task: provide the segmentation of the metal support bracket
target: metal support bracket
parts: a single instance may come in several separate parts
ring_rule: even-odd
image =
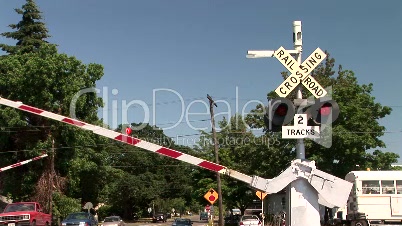
[[[254,188],[269,193],[276,193],[282,190],[292,182],[298,179],[306,179],[311,185],[317,191],[319,199],[319,204],[332,208],[333,207],[343,207],[346,203],[352,187],[352,183],[339,178],[319,170],[315,166],[315,162],[311,161],[296,159],[290,164],[292,165],[275,178],[269,180],[256,176],[253,177],[250,185]]]

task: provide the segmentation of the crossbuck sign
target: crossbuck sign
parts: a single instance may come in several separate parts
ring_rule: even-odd
[[[279,49],[275,51],[274,55],[292,74],[274,91],[281,97],[286,97],[300,82],[317,98],[324,97],[327,93],[327,91],[321,87],[321,86],[310,74],[323,60],[327,56],[319,47],[300,65],[282,46]]]

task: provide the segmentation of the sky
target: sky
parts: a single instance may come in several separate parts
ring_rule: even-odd
[[[59,52],[75,57],[85,63],[97,63],[104,66],[104,76],[97,83],[98,95],[108,101],[98,114],[113,129],[123,122],[148,122],[159,127],[178,144],[191,145],[196,143],[201,130],[207,131],[211,130],[207,94],[213,97],[218,106],[215,110],[218,120],[236,113],[248,113],[258,103],[267,103],[266,94],[276,89],[283,81],[280,72],[287,70],[276,58],[246,59],[247,50],[275,50],[282,46],[286,49],[293,49],[292,32],[293,21],[302,21],[303,49],[302,60],[318,47],[329,52],[336,61],[336,68],[340,63],[345,69],[354,71],[360,85],[373,83],[374,87],[372,94],[377,102],[393,108],[392,114],[379,121],[387,129],[382,139],[388,147],[380,150],[398,153],[402,158],[402,102],[400,98],[402,61],[402,0],[377,1],[349,0],[330,1],[314,0],[302,2],[293,0],[275,1],[206,0],[202,1],[176,0],[132,0],[110,1],[103,0],[69,1],[54,1],[36,0],[51,36],[48,40],[58,45]],[[10,31],[7,25],[18,22],[22,18],[12,9],[21,7],[25,1],[2,1],[0,9],[0,32]],[[1,37],[0,43],[13,43]]]

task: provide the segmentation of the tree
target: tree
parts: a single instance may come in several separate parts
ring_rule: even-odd
[[[398,154],[390,152],[385,152],[385,153],[379,150],[375,150],[372,154],[367,155],[368,161],[367,168],[369,168],[372,170],[398,170],[391,166],[391,164],[396,163],[397,163],[397,160],[400,156]]]
[[[4,44],[0,44],[0,48],[10,54],[14,54],[18,52],[23,53],[27,53],[35,51],[41,46],[46,43],[45,39],[49,37],[47,28],[44,23],[40,21],[42,18],[41,13],[36,4],[34,0],[26,0],[26,4],[23,5],[21,9],[14,9],[18,14],[22,15],[22,19],[19,23],[15,24],[11,24],[8,26],[16,31],[6,32],[1,33],[2,36],[16,40],[18,41],[15,46]]]
[[[109,157],[106,164],[114,168],[109,168],[108,173],[109,182],[104,188],[102,192],[103,197],[116,213],[120,213],[124,218],[130,218],[134,212],[139,212],[153,205],[155,206],[156,211],[168,211],[174,206],[168,207],[172,200],[181,199],[189,206],[191,202],[192,187],[191,182],[191,166],[185,163],[136,147],[121,143],[115,142],[114,148],[109,153]],[[176,146],[171,138],[167,137],[162,130],[147,124],[140,124],[132,123],[130,127],[135,128],[131,135],[142,140],[185,152],[190,152],[188,148],[180,146]],[[120,126],[116,131],[122,131],[123,126]]]
[[[13,54],[0,58],[0,93],[2,97],[21,101],[26,104],[58,114],[67,116],[74,112],[78,119],[89,123],[102,125],[97,116],[98,107],[102,106],[102,100],[96,96],[96,93],[88,93],[78,98],[76,102],[72,102],[74,96],[82,89],[95,86],[95,82],[103,76],[103,66],[96,64],[83,65],[80,61],[73,57],[58,53],[56,47],[50,44],[43,44],[34,52]],[[3,157],[0,161],[4,165],[38,156],[43,151],[50,153],[53,147],[56,151],[55,162],[55,171],[62,177],[69,176],[68,191],[75,198],[93,198],[84,196],[89,194],[96,196],[98,189],[95,185],[103,179],[94,176],[103,174],[98,165],[102,165],[104,160],[102,149],[95,146],[105,143],[106,138],[101,138],[89,132],[40,116],[35,115],[10,108],[0,108],[0,125],[9,128],[9,132],[0,134],[0,148],[8,152],[2,152]],[[17,171],[11,171],[4,175],[3,192],[12,194],[14,200],[24,200],[31,199],[34,192],[35,186],[42,174],[46,174],[49,163],[43,160],[20,167]],[[92,177],[88,177],[86,183],[94,185],[91,189],[86,189],[87,193],[75,192],[76,186],[83,185],[82,179],[84,171],[88,173],[93,173]],[[53,187],[53,182],[49,181],[47,187]],[[47,208],[48,204],[42,203]],[[18,183],[22,186],[14,186]]]

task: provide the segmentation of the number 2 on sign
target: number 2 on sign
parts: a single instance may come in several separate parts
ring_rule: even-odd
[[[298,118],[298,122],[299,126],[301,124],[303,124],[303,116],[299,115]]]

